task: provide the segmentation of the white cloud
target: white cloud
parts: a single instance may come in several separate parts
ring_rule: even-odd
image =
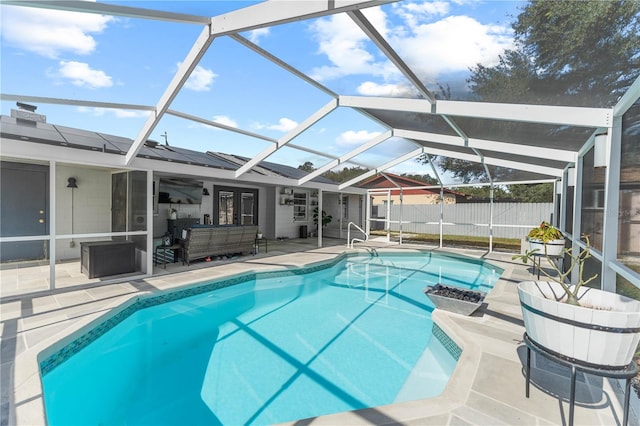
[[[426,84],[432,82],[442,74],[452,72],[464,72],[479,63],[489,66],[497,63],[498,55],[508,48],[513,48],[513,35],[510,26],[488,25],[468,16],[444,16],[449,13],[449,2],[426,2],[403,3],[391,9],[397,18],[392,22],[381,8],[371,8],[363,12],[380,33],[387,36],[387,40],[400,56]],[[361,90],[395,91],[389,84],[397,83],[402,77],[400,73],[378,50],[346,15],[341,14],[317,20],[309,27],[318,42],[318,52],[326,56],[330,64],[312,69],[312,76],[322,81],[352,75],[360,74],[381,77],[385,83],[378,88],[371,86],[361,86]]]
[[[253,123],[251,127],[258,130],[263,129],[275,130],[283,132],[287,132],[295,128],[298,124],[297,122],[288,118],[284,117],[280,118],[277,124],[265,124],[257,122]]]
[[[196,91],[209,91],[217,75],[211,70],[198,65],[193,71],[184,86],[185,88]],[[182,64],[178,63],[178,67]]]
[[[237,122],[229,117],[225,115],[217,115],[213,117],[213,121],[220,124],[235,128],[239,127],[238,126]]]
[[[470,17],[464,16],[451,16],[436,22],[420,25],[412,29],[412,36],[394,41],[399,53],[407,63],[411,65],[418,75],[434,78],[443,73],[464,71],[478,63],[482,63],[487,66],[497,63],[498,56],[504,49],[513,47],[512,31],[507,27],[492,25],[485,25]]]
[[[110,87],[113,85],[112,78],[103,71],[99,70],[91,69],[87,63],[72,61],[60,61],[58,72],[56,76],[70,81],[74,85],[79,87],[100,88]]]
[[[412,87],[408,86],[405,84],[380,84],[368,81],[358,85],[357,92],[364,96],[398,97],[415,97],[418,92]]]
[[[268,36],[270,33],[270,29],[268,28],[259,28],[254,30],[253,30],[248,33],[248,37],[251,42],[258,44],[261,38]]]
[[[310,27],[319,43],[318,49],[319,53],[326,55],[332,65],[314,68],[312,72],[312,77],[322,81],[353,74],[366,74],[383,75],[385,70],[384,62],[377,62],[374,56],[366,50],[367,37],[347,15],[341,14],[317,20]]]
[[[450,9],[450,2],[438,1],[426,2],[412,3],[395,3],[393,6],[393,12],[402,17],[405,22],[411,27],[415,27],[421,19],[431,19],[434,17],[444,16],[448,14]]]
[[[4,43],[50,58],[57,58],[64,52],[69,52],[80,55],[88,55],[96,49],[96,42],[92,35],[101,33],[116,18],[92,14],[22,7],[15,7],[2,5],[2,38]]]
[[[336,140],[339,145],[360,145],[365,142],[369,141],[380,134],[380,132],[370,132],[365,130],[361,130],[357,131],[350,130],[340,134]]]
[[[279,119],[278,124],[275,124],[267,127],[270,129],[285,132],[287,132],[295,128],[298,124],[297,122],[288,118],[284,117]]]

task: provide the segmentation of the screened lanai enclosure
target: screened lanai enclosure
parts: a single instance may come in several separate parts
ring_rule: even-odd
[[[130,243],[135,251],[133,272],[143,276],[153,274],[154,250],[165,232],[167,220],[198,219],[200,224],[244,223],[258,226],[268,239],[314,237],[320,247],[326,238],[340,238],[345,245],[367,239],[373,230],[384,230],[391,244],[402,243],[404,234],[421,233],[442,235],[474,235],[488,238],[487,250],[493,250],[493,237],[521,238],[541,220],[551,221],[564,231],[575,251],[584,248],[587,234],[593,250],[588,268],[600,274],[596,285],[610,291],[640,287],[640,54],[633,33],[638,24],[638,6],[624,2],[580,2],[610,16],[618,5],[631,13],[610,28],[623,38],[587,28],[580,49],[586,57],[614,51],[617,56],[589,62],[582,56],[574,64],[548,59],[548,41],[537,39],[535,31],[552,31],[551,23],[528,27],[524,18],[510,23],[506,13],[479,38],[462,5],[447,6],[447,10],[426,10],[433,3],[400,1],[110,2],[7,0],[2,3],[3,60],[2,65],[2,250],[32,245],[49,271],[49,288],[54,288],[65,261],[80,258],[80,241],[115,239]],[[536,206],[502,203],[493,197],[494,191],[516,184],[533,185],[543,183],[553,185],[554,199]],[[159,186],[172,180],[195,183],[198,201],[160,202]],[[446,52],[446,43],[464,28],[477,49]],[[488,186],[488,195],[482,203],[463,203],[464,188]],[[401,184],[390,175],[408,172],[430,176],[430,184]],[[462,78],[444,64],[445,52],[458,59],[471,56]],[[89,38],[58,44],[55,35],[66,26]],[[360,186],[369,178],[386,175],[391,185],[384,189]],[[333,220],[326,227],[314,225],[314,209],[328,212]],[[358,174],[337,182],[327,176],[346,168],[359,169]],[[513,13],[527,13],[526,3],[499,2]],[[492,39],[498,51],[490,56],[481,45],[484,36]],[[409,201],[415,191],[429,191],[429,202]],[[528,57],[531,66],[515,67],[521,57]],[[22,206],[8,208],[9,194]],[[454,170],[469,169],[463,178]]]

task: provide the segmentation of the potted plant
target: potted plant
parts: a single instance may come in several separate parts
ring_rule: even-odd
[[[539,254],[546,254],[550,256],[558,256],[562,254],[565,247],[565,241],[564,236],[561,231],[546,221],[543,221],[539,226],[531,229],[527,236],[530,250],[539,250]]]
[[[263,235],[260,229],[257,230],[256,238],[258,239],[262,239],[263,237]]]
[[[541,268],[543,273],[552,281],[526,281],[518,284],[518,292],[526,331],[530,339],[547,349],[569,358],[599,366],[622,367],[630,363],[640,340],[640,301],[610,292],[585,286],[597,277],[597,274],[587,279],[583,277],[585,261],[591,257],[588,237],[586,237],[586,247],[577,254],[573,253],[571,248],[563,249],[563,253],[570,263],[564,271],[556,265],[547,253],[546,257],[556,274],[555,276]],[[539,256],[537,248],[512,257],[527,263],[534,260],[534,256]],[[566,280],[575,268],[578,268],[578,282],[574,285],[567,284]]]
[[[322,226],[324,227],[332,221],[332,216],[328,215],[326,211],[322,210]],[[316,206],[313,211],[313,221],[315,226],[317,227],[318,223],[319,210]]]

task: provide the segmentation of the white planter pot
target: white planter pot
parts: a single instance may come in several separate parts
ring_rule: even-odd
[[[542,281],[528,281],[517,284],[526,332],[532,340],[550,350],[573,359],[600,366],[624,366],[630,363],[640,340],[640,302],[614,293],[585,287],[581,288],[578,297],[582,306],[575,306],[564,303],[564,291],[558,283]],[[595,309],[586,306],[595,306]]]
[[[529,246],[530,250],[536,249],[540,250],[536,253],[543,255],[545,254],[545,245],[546,247],[546,254],[550,256],[558,256],[562,254],[565,247],[565,239],[561,239],[551,240],[545,243],[540,240],[533,239],[529,239]]]

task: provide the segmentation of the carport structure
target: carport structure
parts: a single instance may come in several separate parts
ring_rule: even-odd
[[[514,183],[555,182],[557,198],[555,202],[557,223],[572,241],[575,250],[585,246],[579,235],[586,233],[601,235],[594,246],[594,268],[600,270],[601,287],[615,292],[617,276],[640,287],[640,275],[628,266],[640,262],[640,251],[629,245],[620,245],[617,237],[630,238],[639,231],[635,226],[622,233],[620,228],[637,219],[635,211],[640,193],[632,178],[638,172],[638,100],[640,96],[640,77],[621,98],[610,104],[582,95],[571,106],[530,104],[528,98],[517,104],[446,100],[438,99],[425,83],[419,71],[395,49],[388,37],[373,22],[368,9],[391,6],[389,1],[270,1],[248,5],[239,2],[235,10],[211,16],[80,1],[8,1],[2,4],[105,15],[155,22],[160,25],[185,25],[200,29],[188,51],[181,51],[180,65],[164,89],[157,92],[157,103],[135,103],[41,96],[25,93],[12,93],[12,87],[3,86],[1,100],[61,106],[86,107],[149,112],[138,128],[133,144],[115,163],[125,168],[141,167],[137,156],[152,133],[176,118],[226,131],[253,141],[255,148],[250,160],[232,173],[235,179],[251,179],[247,174],[261,162],[291,149],[313,156],[319,167],[296,181],[299,186],[330,170],[345,166],[359,166],[369,171],[332,189],[337,192],[349,192],[358,182],[421,156],[429,163],[442,188],[459,184],[438,173],[433,163],[436,157],[449,157],[480,163],[485,169],[485,180],[474,183],[493,186]],[[205,57],[216,54],[216,40],[234,43],[238,49],[246,49],[298,80],[290,91],[295,91],[302,84],[314,91],[319,106],[280,138],[207,119],[204,112],[190,111],[180,97],[186,83]],[[340,93],[300,70],[279,55],[249,39],[246,32],[261,29],[270,29],[324,18],[332,15],[345,15],[396,69],[411,88],[413,97],[374,97]],[[324,120],[345,110],[354,111],[372,121],[383,130],[357,147],[335,156],[305,142],[303,135]],[[374,163],[368,153],[393,144],[399,147],[383,161]],[[586,215],[585,208],[598,210]]]

